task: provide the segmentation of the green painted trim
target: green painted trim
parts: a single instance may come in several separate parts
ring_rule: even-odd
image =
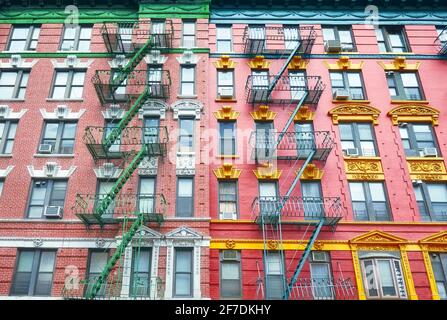
[[[209,3],[204,3],[200,4],[140,4],[139,17],[142,18],[209,18]]]

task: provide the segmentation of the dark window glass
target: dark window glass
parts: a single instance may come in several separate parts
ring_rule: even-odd
[[[63,208],[65,203],[65,199],[67,186],[67,180],[33,180],[32,187],[28,209],[28,218],[43,218],[47,206],[58,206]]]
[[[355,220],[364,221],[389,221],[390,219],[389,209],[384,184],[381,182],[349,182],[351,197]]]
[[[353,155],[357,154],[360,156],[377,156],[376,145],[375,137],[372,125],[369,123],[340,123],[339,126],[341,142],[342,149],[345,155]]]
[[[77,123],[73,122],[46,122],[45,125],[43,134],[41,144],[47,144],[51,145],[51,153],[56,154],[74,154],[74,147],[76,131]]]
[[[177,206],[176,215],[180,217],[193,217],[193,211],[194,197],[193,199],[194,191],[194,178],[178,178],[177,187]]]
[[[175,248],[175,254],[174,289],[174,297],[191,297],[193,294],[193,276],[192,267],[193,249]]]
[[[233,250],[224,250],[220,252],[220,276],[221,298],[240,298],[242,295],[241,289],[242,285],[241,280],[241,265],[240,252]]]

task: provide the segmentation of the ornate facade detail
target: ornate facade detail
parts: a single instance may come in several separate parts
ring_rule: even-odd
[[[96,247],[101,248],[103,248],[104,247],[106,243],[104,239],[100,238],[95,241]]]
[[[240,175],[242,170],[234,168],[233,164],[224,163],[221,167],[214,170],[213,171],[217,179],[238,179]]]
[[[330,110],[328,113],[332,118],[332,123],[337,124],[341,121],[358,121],[371,122],[375,125],[379,124],[378,123],[378,118],[380,114],[380,110],[370,106],[362,104],[352,103],[354,104],[346,104],[340,105]]]
[[[140,164],[138,168],[138,174],[140,175],[153,176],[157,175],[158,165],[158,158],[156,157],[145,157]]]
[[[143,117],[158,117],[162,120],[164,120],[166,116],[167,105],[164,102],[155,100],[149,100],[144,103],[139,112],[139,119],[143,119]]]
[[[20,56],[22,55],[17,54],[13,54],[7,61],[3,61],[3,59],[0,59],[0,69],[14,69],[18,68],[25,69],[31,69],[38,61],[38,59],[32,59],[31,61],[27,61]]]
[[[43,240],[41,238],[37,238],[33,240],[33,246],[36,247],[41,247],[43,244]]]
[[[236,244],[234,240],[231,240],[229,239],[225,241],[225,245],[227,249],[234,249],[236,246]]]
[[[270,66],[271,62],[270,62],[263,57],[265,56],[256,56],[256,57],[252,59],[248,62],[248,67],[249,65],[250,69],[264,70],[268,70]]]
[[[384,174],[383,169],[380,158],[344,158],[345,168],[346,174],[348,180],[384,180]]]
[[[168,57],[164,55],[161,55],[159,50],[151,50],[149,54],[148,53],[144,59],[147,64],[154,64],[159,65],[163,64],[167,61]]]
[[[443,158],[435,158],[431,159],[423,158],[407,158],[407,164],[409,169],[410,175],[413,180],[426,180],[433,181],[437,180],[442,181],[447,181],[447,171],[444,162]]]
[[[179,176],[188,176],[195,175],[195,154],[181,154],[177,153],[176,162],[176,174]]]
[[[359,63],[356,63],[350,60],[351,59],[347,56],[341,56],[335,63],[331,63],[326,61],[324,61],[324,63],[329,70],[361,70],[364,64],[364,61],[360,61]]]
[[[200,59],[201,58],[197,55],[193,54],[193,51],[191,50],[186,50],[182,53],[184,54],[179,57],[177,57],[177,61],[182,65],[196,65]]]
[[[117,104],[111,104],[105,111],[101,111],[102,115],[103,115],[104,119],[110,120],[115,119],[121,119],[123,116],[125,112],[123,108],[121,108],[121,106]]]
[[[349,242],[357,245],[358,246],[362,245],[363,246],[379,247],[382,248],[390,245],[396,247],[398,247],[403,244],[407,244],[408,242],[406,239],[384,232],[378,230],[374,230],[349,240]]]
[[[282,170],[279,170],[271,164],[265,166],[259,167],[255,170],[253,170],[253,172],[259,181],[260,180],[279,180],[280,177],[282,173]]]
[[[126,59],[125,55],[117,55],[117,56],[112,59],[113,60],[108,61],[109,65],[111,69],[122,68],[128,63],[129,59]]]
[[[75,112],[73,111],[65,105],[58,105],[54,110],[53,112],[49,112],[44,109],[39,109],[42,115],[43,119],[48,120],[55,120],[59,119],[70,120],[76,120],[80,119],[83,114],[85,113],[86,109],[80,109],[79,111]]]
[[[57,69],[75,68],[80,69],[87,69],[94,61],[94,59],[88,59],[85,61],[83,61],[75,55],[68,55],[62,62],[57,59],[51,59],[54,68]]]
[[[233,106],[223,106],[221,109],[213,113],[216,119],[220,121],[236,121],[239,116],[240,112],[234,111],[232,107]]]
[[[3,179],[7,177],[10,172],[11,172],[14,167],[13,165],[10,165],[5,168],[7,169],[0,169],[0,178],[4,178]]]
[[[447,231],[441,231],[433,235],[422,239],[417,242],[421,245],[421,246],[429,251],[447,252]]]
[[[270,111],[268,106],[264,105],[260,105],[257,110],[253,112],[250,112],[250,113],[252,117],[255,121],[273,121],[275,118],[277,114],[276,112]]]
[[[288,66],[288,69],[291,70],[305,70],[307,67],[308,63],[309,62],[305,60],[300,56],[294,56]]]
[[[203,109],[203,105],[199,102],[195,100],[189,101],[191,100],[182,100],[177,102],[172,105],[173,117],[173,118],[177,120],[180,117],[184,116],[195,117],[195,119],[199,120],[201,116],[201,113]]]
[[[108,179],[117,179],[123,170],[118,168],[112,163],[104,163],[103,165],[98,167],[99,168],[94,168],[94,171],[97,178]]]
[[[11,120],[15,119],[19,119],[26,113],[28,109],[21,109],[20,111],[16,112],[15,112],[7,105],[0,105],[0,119],[11,119]]]
[[[399,71],[403,70],[408,71],[413,71],[418,70],[421,63],[422,62],[417,62],[411,64],[407,62],[405,57],[401,56],[397,56],[391,63],[386,63],[379,61],[378,64],[383,67],[385,71]]]
[[[313,249],[314,250],[324,250],[324,243],[319,240],[317,240],[314,242]]]
[[[217,70],[218,69],[233,69],[236,67],[237,63],[230,59],[231,58],[227,55],[222,55],[219,60],[218,60],[213,63]]]
[[[295,123],[296,122],[309,121],[313,121],[315,114],[308,106],[301,106],[294,118]]]
[[[58,163],[52,162],[48,162],[43,166],[42,170],[39,170],[35,169],[33,165],[26,166],[31,177],[34,178],[49,178],[47,177],[56,178],[68,178],[73,174],[77,167],[76,166],[72,166],[68,169],[65,170],[60,168],[62,167],[56,164]]]
[[[440,112],[436,109],[432,107],[424,105],[419,105],[411,103],[399,106],[394,108],[388,112],[388,116],[390,116],[393,123],[393,125],[397,125],[401,122],[430,122],[434,125],[438,125],[438,121]]]
[[[277,250],[279,246],[279,242],[276,240],[271,240],[273,239],[269,240],[268,239],[267,245],[269,249],[273,250]]]
[[[321,180],[324,173],[324,171],[316,166],[315,164],[308,164],[304,170],[304,171],[300,179],[303,180]],[[299,171],[295,172],[298,173],[298,172]]]

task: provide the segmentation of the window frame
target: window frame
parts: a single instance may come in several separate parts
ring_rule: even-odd
[[[1,132],[0,141],[0,154],[11,155],[13,154],[14,143],[15,141],[15,137],[17,134],[18,125],[19,121],[15,120],[5,119],[4,121],[0,121],[0,124],[4,122],[4,128],[2,134]],[[13,139],[9,138],[10,131],[11,129],[11,125],[15,125],[16,126],[15,133]],[[12,139],[11,153],[5,153],[7,142],[11,141]]]
[[[50,90],[50,95],[49,99],[54,100],[83,100],[85,92],[85,79],[87,75],[87,69],[62,68],[56,68],[54,71],[52,83]],[[54,97],[54,93],[56,86],[56,81],[58,73],[62,73],[63,71],[68,73],[67,77],[67,81],[65,87],[64,97],[60,98]],[[73,87],[77,88],[82,86],[73,86],[74,73],[84,73],[84,81],[82,87],[82,93],[81,97],[77,98],[71,98],[72,91]],[[59,85],[56,87],[64,87]]]
[[[238,180],[236,179],[231,179],[229,180],[218,180],[218,208],[219,220],[237,220],[239,216],[239,191]],[[224,183],[229,183],[234,184],[235,192],[235,201],[222,201],[221,198],[221,184],[226,184]],[[233,219],[225,219],[223,218],[223,214],[220,209],[221,202],[230,203],[235,203],[236,212],[232,213],[233,217]]]
[[[243,289],[242,291],[243,286],[242,271],[242,255],[240,250],[229,250],[231,251],[235,251],[237,252],[237,256],[236,258],[229,261],[223,259],[224,253],[225,250],[220,250],[219,255],[219,283],[220,291],[219,289],[220,299],[242,299],[243,295]],[[232,295],[225,296],[223,293],[223,287],[222,282],[229,279],[224,279],[222,278],[223,274],[223,269],[222,265],[225,263],[233,264],[237,263],[239,268],[239,289],[240,295],[236,296],[230,296]]]
[[[134,297],[149,297],[151,294],[151,282],[152,272],[151,272],[153,262],[152,259],[153,248],[151,247],[143,247],[139,248],[135,247],[132,247],[131,275],[130,280],[129,296]],[[136,252],[137,250],[144,251],[148,251],[149,253],[149,261],[148,272],[144,272],[138,271],[138,274],[147,274],[148,276],[148,286],[147,286],[145,295],[137,295],[135,291],[139,287],[134,286],[135,284],[135,272]],[[141,259],[141,254],[140,257]]]
[[[368,100],[365,83],[363,76],[363,73],[360,71],[330,71],[330,78],[332,93],[333,96],[336,91],[336,90],[343,89],[349,91],[350,96],[349,99],[350,100],[356,101],[361,100]],[[349,83],[349,74],[354,74],[359,75],[360,82],[362,87],[351,87]],[[343,88],[336,86],[334,87],[331,77],[332,74],[341,74],[342,76],[343,84]],[[362,91],[362,99],[356,99],[352,96],[351,89],[358,89],[360,88]]]
[[[185,48],[194,48],[196,47],[197,29],[197,20],[195,19],[183,19],[182,22],[182,33],[181,37],[182,41],[182,47]],[[185,24],[193,24],[194,26],[194,34],[186,34],[185,31]],[[187,46],[187,43],[185,43],[185,36],[188,37],[193,37],[192,46]]]
[[[39,142],[39,147],[45,139],[45,133],[47,124],[53,124],[58,123],[58,128],[55,140],[55,145],[54,149],[50,154],[55,155],[74,155],[74,153],[76,142],[76,138],[78,127],[78,120],[44,120],[43,125]],[[62,138],[65,131],[65,126],[67,123],[71,124],[75,124],[75,130],[73,139]],[[71,153],[61,153],[62,140],[73,140],[73,149]],[[38,152],[40,151],[37,150],[37,154],[43,154]],[[58,153],[53,151],[58,149]],[[52,140],[51,138],[46,140]]]
[[[389,91],[393,88],[396,92],[398,96],[392,96],[390,93],[391,100],[397,100],[418,101],[422,101],[426,99],[426,98],[420,77],[418,72],[409,71],[411,72],[404,72],[392,71],[390,72],[385,72],[386,76],[387,84]],[[418,89],[420,97],[420,99],[411,99],[406,95],[405,90],[407,88],[416,88],[414,87],[405,87],[402,78],[401,74],[414,74],[418,85]],[[389,80],[392,80],[394,84],[394,88],[389,86]]]
[[[399,129],[399,134],[401,139],[402,147],[407,158],[408,157],[420,157],[419,153],[421,148],[417,148],[418,141],[414,130],[414,126],[425,125],[429,126],[434,146],[437,150],[438,156],[440,157],[442,156],[439,144],[437,140],[437,136],[432,124],[428,123],[415,123],[409,122],[404,124],[406,125],[399,128],[400,129],[402,127],[406,129],[408,136],[408,142],[410,145],[410,149],[405,149],[402,136]]]
[[[63,44],[66,39],[64,38],[67,27],[68,26],[64,25],[61,36],[59,47],[59,51],[68,52],[74,52],[79,51],[79,47],[80,41],[86,41],[86,39],[81,39],[80,37],[83,29],[91,29],[91,35],[89,43],[89,47],[87,51],[82,51],[85,52],[90,52],[91,42],[93,35],[93,31],[94,25],[92,24],[77,24],[79,25],[75,25],[75,36],[73,40],[73,49],[68,50],[64,50],[62,46],[63,46]],[[71,41],[71,38],[66,40]]]
[[[177,177],[176,188],[176,209],[175,216],[178,217],[186,218],[190,218],[194,217],[195,212],[194,212],[195,192],[195,177],[193,176],[179,176]],[[179,215],[179,190],[180,180],[187,180],[185,179],[191,180],[192,185],[191,196],[191,202],[190,206],[191,214],[189,215]],[[187,197],[183,197],[181,198],[185,198]]]
[[[376,33],[376,37],[379,49],[379,52],[381,52],[379,43],[383,42],[385,46],[386,50],[385,52],[388,53],[397,53],[395,54],[403,53],[407,53],[412,52],[412,50],[406,33],[405,26],[393,25],[386,25],[382,26],[379,26],[379,29],[375,32],[381,32],[383,36],[384,41],[379,41],[379,40]],[[402,52],[397,52],[393,51],[393,47],[391,44],[390,38],[389,37],[391,29],[401,29],[399,30],[403,41],[404,49]]]
[[[50,202],[51,202],[54,191],[54,186],[55,182],[65,182],[66,186],[64,198],[64,204],[62,207],[62,214],[61,219],[65,218],[64,217],[64,211],[67,199],[68,183],[68,178],[61,179],[59,178],[52,179],[32,178],[31,181],[30,191],[28,193],[28,197],[26,209],[25,214],[25,219],[33,220],[42,219],[49,219],[44,216],[45,211],[45,207],[50,206]],[[47,182],[44,201],[41,217],[29,217],[30,210],[31,206],[31,202],[35,184],[37,182]],[[38,205],[33,205],[36,206]]]
[[[267,277],[270,276],[276,276],[280,277],[283,283],[283,288],[287,286],[286,279],[286,271],[285,256],[284,252],[280,252],[283,250],[279,250],[275,251],[267,252],[267,256],[265,253],[266,251],[265,250],[263,255],[264,259],[264,279],[266,288],[268,284]],[[269,269],[268,266],[269,262],[268,261],[269,257],[273,256],[274,255],[278,255],[279,257],[280,266],[281,272],[278,274],[274,274],[276,273],[271,274]],[[274,299],[281,299],[282,297],[269,296],[266,295],[270,291],[271,287],[268,291],[267,289],[266,290],[265,299],[269,300]]]
[[[435,280],[436,286],[438,286],[438,282],[440,282],[439,277],[435,271],[433,267],[434,261],[434,257],[432,256],[438,256],[436,257],[440,260],[442,271],[442,275],[444,279],[442,281],[445,289],[444,289],[447,293],[447,254],[444,252],[430,252],[430,261],[432,265],[432,269]],[[444,299],[440,294],[438,289],[438,294],[440,295],[440,299],[443,300],[447,300],[447,295]]]
[[[173,293],[173,297],[182,297],[186,298],[189,297],[193,297],[194,293],[194,252],[193,248],[185,247],[174,247],[174,269],[173,276],[174,274],[172,293]],[[177,253],[180,251],[189,252],[191,257],[191,261],[190,270],[192,270],[186,274],[191,274],[190,275],[190,294],[186,295],[180,295],[176,294],[177,284]],[[187,273],[185,272],[178,272],[180,273],[185,274]]]
[[[179,128],[178,143],[178,152],[185,153],[194,153],[195,151],[196,144],[195,139],[195,133],[196,127],[195,118],[193,117],[179,117],[178,119],[179,123],[178,124]],[[186,134],[185,131],[187,130],[182,130],[181,121],[186,121],[184,120],[191,121],[192,121],[192,130],[191,134]],[[183,151],[182,140],[184,137],[188,138],[188,142],[192,141],[192,144],[191,149],[186,151],[184,149]]]
[[[219,91],[220,88],[231,88],[232,90],[232,98],[234,99],[236,95],[235,90],[235,76],[234,69],[217,69],[217,79],[216,94],[218,98],[221,98]],[[224,85],[219,83],[219,74],[221,73],[231,73],[231,85]]]
[[[84,290],[83,295],[85,296],[89,287],[91,279],[90,279],[92,274],[97,274],[95,273],[91,273],[90,271],[93,253],[106,253],[107,255],[106,264],[110,257],[110,250],[108,249],[98,249],[94,248],[96,249],[89,249],[88,252],[87,264],[85,272],[85,279],[89,281],[87,283],[84,287]],[[101,293],[101,289],[105,291],[107,285],[106,281],[105,283],[103,283],[99,291],[98,292],[97,296],[103,296],[104,294],[105,293]]]
[[[342,48],[341,52],[356,52],[357,48],[355,38],[352,27],[352,25],[323,25],[321,26],[323,39],[323,44],[331,40],[325,39],[324,38],[324,29],[332,29],[334,34],[335,40],[339,41]],[[349,31],[351,39],[352,50],[343,50],[342,44],[339,32],[342,31]]]
[[[180,75],[180,95],[183,96],[195,96],[196,94],[196,65],[190,64],[192,65],[182,65],[180,66],[181,70]],[[182,78],[184,78],[184,70],[186,69],[193,69],[193,80],[191,81],[186,81]],[[186,84],[191,84],[192,82],[192,89],[193,87],[192,93],[185,93],[184,90],[183,85]]]
[[[233,48],[233,35],[232,24],[217,24],[216,27],[216,52],[219,53],[230,53],[234,51]],[[230,38],[228,39],[219,39],[219,31],[218,33],[219,28],[229,28],[230,34]],[[223,51],[219,50],[219,42],[223,42],[227,43],[229,42],[230,46],[229,44],[230,50],[228,51]]]
[[[349,189],[352,209],[354,221],[393,221],[393,218],[387,189],[384,181],[348,181],[348,185]],[[372,201],[372,198],[369,185],[371,183],[379,183],[382,185],[385,198],[385,205],[387,210],[388,220],[378,220],[374,211],[373,203],[380,203],[382,202]],[[351,183],[362,183],[363,195],[365,199],[364,201],[366,209],[366,213],[369,219],[365,220],[358,219],[354,209],[354,202],[361,202],[359,201],[353,201],[350,186]]]
[[[312,266],[319,265],[323,265],[327,267],[328,274],[329,278],[328,278],[332,283],[334,278],[333,275],[330,252],[328,251],[322,251],[325,255],[325,261],[314,261],[313,258],[312,251],[309,257],[309,272],[311,280],[317,279],[319,278],[314,277],[314,273],[312,270]],[[336,293],[333,287],[332,287],[328,285],[327,289],[325,290],[329,289],[331,294],[331,298],[323,297],[325,296],[321,297],[316,296],[314,289],[312,285],[312,294],[314,299],[317,300],[334,300],[336,297]]]
[[[29,69],[22,68],[20,69],[0,69],[0,78],[2,73],[6,72],[10,73],[12,72],[16,73],[16,78],[15,83],[13,89],[12,97],[9,97],[5,98],[1,97],[0,100],[4,101],[13,100],[25,100],[26,96],[26,92],[28,87],[30,76],[31,70]],[[26,87],[22,85],[24,75],[28,76]],[[19,97],[20,92],[21,88],[25,90],[23,99]],[[9,88],[13,86],[7,86],[0,83],[0,87],[4,87]]]
[[[219,153],[221,155],[232,155],[232,156],[237,154],[237,121],[220,121],[218,122],[219,126],[219,141],[218,139]],[[225,124],[231,124],[232,126],[232,130],[231,128],[232,133],[231,138],[233,152],[230,154],[225,153],[225,146],[224,142],[226,141],[228,137],[224,135],[222,135],[222,125]]]
[[[374,127],[371,122],[343,122],[339,124],[340,144],[342,146],[343,141],[352,141],[355,149],[356,147],[359,151],[359,156],[364,157],[380,157],[380,153],[379,153],[377,141],[375,132]],[[369,124],[371,130],[372,136],[372,141],[374,146],[374,155],[363,155],[363,148],[361,148],[361,142],[366,141],[366,142],[370,142],[371,140],[364,140],[360,139],[360,135],[358,127],[359,124],[364,125]],[[341,135],[340,125],[345,126],[349,125],[351,127],[351,131],[353,135],[353,140],[346,140],[342,139],[342,133]],[[342,147],[342,152],[345,153],[344,150],[348,150],[343,148]]]
[[[156,202],[157,182],[157,176],[155,175],[139,175],[138,181],[137,198],[138,196],[137,205],[138,210],[140,210],[140,201],[145,198],[143,197],[147,197],[150,195],[152,195],[153,205],[152,203],[153,208],[151,213],[155,213],[156,207]],[[145,179],[152,179],[154,184],[154,189],[152,194],[142,194],[141,193],[142,180],[144,180]]]
[[[42,25],[40,24],[18,24],[16,25],[11,25],[10,32],[8,38],[6,49],[7,52],[25,52],[30,51],[34,52],[37,51],[37,46],[38,46],[41,29]],[[17,51],[11,51],[11,44],[13,40],[13,35],[15,27],[16,28],[25,28],[23,27],[28,27],[28,32],[27,36],[25,40],[25,47],[23,50]],[[33,40],[33,36],[34,32],[38,27],[39,31],[39,34],[36,40],[36,48],[31,50],[30,46]]]
[[[438,219],[436,219],[436,214],[435,214],[432,202],[428,188],[428,185],[434,185],[434,184],[447,186],[447,184],[445,183],[431,183],[423,182],[423,183],[413,187],[415,195],[416,201],[418,205],[419,214],[422,221],[426,221],[428,220],[422,218],[427,218],[431,219],[428,221],[437,222],[443,222],[447,221],[447,219],[446,220]],[[421,202],[417,200],[416,193],[416,187],[420,187],[421,194],[423,199],[423,203],[421,204],[419,203]],[[420,205],[424,205],[426,212],[426,216],[423,216],[420,210],[419,204]],[[446,204],[447,206],[447,201]]]

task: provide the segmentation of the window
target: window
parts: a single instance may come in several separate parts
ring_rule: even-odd
[[[391,71],[390,72],[386,72],[386,76],[389,89],[390,95],[392,99],[409,100],[423,100],[424,97],[421,85],[417,74],[409,72],[402,73]]]
[[[112,179],[113,180],[107,181],[109,180],[98,180],[97,187],[97,194],[95,206],[95,209],[100,208],[101,204],[102,204],[102,200],[106,198],[108,194],[112,189],[116,181]],[[113,200],[109,205],[105,211],[103,213],[101,217],[104,218],[112,218],[115,210],[115,200]]]
[[[326,44],[327,41],[339,41],[342,51],[351,52],[356,50],[354,39],[352,32],[352,26],[323,26],[322,29],[323,33],[324,43]]]
[[[282,299],[285,290],[284,267],[284,263],[282,253],[277,251],[267,252],[265,259],[266,267],[265,265],[266,289],[266,299]]]
[[[160,118],[158,117],[144,117],[143,122],[143,139],[144,143],[148,144],[151,143],[158,143],[159,141],[159,133],[160,127],[159,129]]]
[[[50,296],[51,294],[56,255],[56,251],[19,249],[18,252],[15,273],[11,291],[11,295],[24,296]]]
[[[250,40],[252,49],[256,52],[260,52],[266,49],[266,30],[264,25],[249,25],[248,28],[248,39]]]
[[[335,299],[335,293],[333,287],[329,284],[333,283],[332,279],[332,275],[330,263],[330,259],[329,252],[321,251],[312,251],[310,257],[310,272],[311,276],[312,292],[314,299],[318,300],[329,299]]]
[[[389,221],[390,219],[389,211],[384,184],[381,182],[349,182],[349,185],[355,220],[362,221]]]
[[[290,50],[291,50],[295,49],[300,42],[300,38],[299,27],[297,26],[284,26],[284,33],[285,49]]]
[[[193,66],[181,66],[181,86],[180,93],[181,95],[190,96],[195,94],[195,67]]]
[[[236,121],[222,122],[223,121],[219,122],[220,145],[220,154],[223,155],[235,155],[236,153]]]
[[[218,70],[217,73],[217,91],[219,98],[233,98],[234,96],[234,72],[233,70],[225,71]]]
[[[149,65],[148,68],[148,81],[150,92],[153,96],[163,96],[164,94],[164,89],[162,85],[162,78],[163,74],[162,65]]]
[[[75,139],[77,123],[73,122],[45,122],[44,130],[41,142],[42,146],[44,144],[51,145],[51,154],[74,154],[74,149]]]
[[[253,89],[267,89],[269,85],[269,78],[268,71],[258,70],[253,70],[252,73],[252,85]]]
[[[88,264],[86,277],[87,281],[87,285],[85,287],[85,294],[88,294],[92,289],[97,279],[101,274],[103,270],[107,264],[108,256],[108,251],[95,251],[91,250],[89,254]],[[101,287],[97,294],[98,297],[104,296],[106,292],[106,281],[101,286]]]
[[[180,118],[179,121],[180,132],[179,133],[179,152],[194,152],[194,122],[195,120],[191,118]]]
[[[219,181],[219,215],[220,219],[236,219],[238,212],[238,202],[237,181]]]
[[[156,19],[152,19],[152,23],[151,28],[152,36],[154,40],[154,46],[157,47],[167,47],[168,43],[167,42],[168,38],[166,36],[166,21],[162,19],[158,20]]]
[[[141,177],[140,180],[138,200],[138,212],[143,213],[154,213],[155,207],[155,177]]]
[[[18,25],[12,27],[12,31],[7,49],[9,51],[14,51],[12,52],[21,51],[35,51],[37,47],[38,40],[40,32],[40,26],[33,26],[35,25],[27,26],[16,26]]]
[[[222,250],[220,253],[220,278],[221,298],[241,298],[242,296],[241,267],[241,262],[240,251],[232,250]]]
[[[189,297],[193,296],[193,283],[192,262],[193,250],[188,248],[174,248],[175,252],[174,291],[174,297]]]
[[[301,181],[301,191],[303,200],[304,210],[304,214],[305,218],[313,219],[318,218],[324,215],[323,200],[321,190],[321,185],[319,181]]]
[[[405,283],[401,266],[400,258],[398,254],[373,253],[369,254],[366,252],[359,252],[359,257],[361,262],[365,292],[368,299],[406,299],[407,297]],[[378,257],[376,256],[383,254],[383,257]],[[394,254],[394,257],[388,257]]]
[[[290,85],[291,92],[291,96],[292,100],[301,100],[307,91],[307,80],[305,72],[301,71],[289,71],[288,73]]]
[[[176,215],[179,217],[193,217],[194,193],[194,180],[192,177],[182,178],[179,177],[177,183],[177,194]]]
[[[0,154],[10,154],[12,153],[14,141],[18,123],[17,122],[7,121],[3,121],[5,122],[0,122]]]
[[[125,101],[128,96],[126,96],[127,86],[127,77],[119,86],[115,85],[110,85],[110,90],[106,90],[110,93],[109,94],[108,98],[114,100]],[[121,73],[119,69],[115,68],[111,68],[111,77],[114,79],[119,77]]]
[[[65,51],[89,51],[90,47],[90,44],[92,36],[92,25],[78,25],[72,27],[66,26],[63,35],[60,50]]]
[[[279,201],[278,185],[277,182],[271,182],[259,181],[259,197],[260,213],[263,215],[267,215],[276,214],[277,212]]]
[[[25,70],[11,71],[5,71],[5,69],[0,71],[0,100],[17,99],[25,99],[25,95],[27,87],[30,72]]]
[[[377,156],[376,147],[375,137],[372,125],[369,123],[340,123],[339,126],[341,143],[342,149],[345,155],[356,155],[368,157],[371,156]]]
[[[400,124],[399,129],[403,146],[405,151],[406,156],[411,156],[416,157],[423,156],[431,149],[435,149],[436,154],[440,155],[439,150],[431,124],[422,124],[408,123]]]
[[[357,72],[330,72],[332,91],[333,96],[336,100],[336,93],[340,90],[347,90],[349,94],[349,100],[365,100],[366,96],[365,92],[362,78],[361,73]]]
[[[139,296],[149,296],[151,287],[151,258],[152,252],[151,248],[133,248],[132,261],[131,294],[132,297]]]
[[[447,26],[436,26],[436,30],[439,37],[439,41],[442,47],[444,47],[447,43],[447,30],[446,28]]]
[[[267,159],[271,154],[273,150],[274,145],[276,141],[276,135],[273,126],[274,124],[272,120],[267,122],[255,122],[256,130],[256,159]]]
[[[183,33],[182,46],[186,48],[190,48],[195,47],[195,43],[196,25],[196,21],[183,21]]]
[[[47,206],[60,206],[62,211],[65,203],[66,190],[67,188],[67,180],[33,180],[31,194],[28,209],[28,218],[43,218],[44,213]]]
[[[447,300],[447,253],[430,253],[432,266],[435,278],[437,288],[439,296],[443,300]]]
[[[423,221],[447,221],[447,185],[440,183],[419,183],[414,185],[414,191],[416,196],[416,200],[418,204],[420,214]]]
[[[103,135],[103,140],[104,142],[113,130],[114,129],[118,127],[118,122],[116,122],[113,120],[107,120],[106,123],[106,129]],[[113,143],[110,147],[108,151],[111,152],[120,152],[121,140],[121,134]]]
[[[380,52],[392,52],[397,53],[408,52],[410,51],[403,26],[382,26],[376,29],[376,35],[378,42]]]
[[[133,46],[132,45],[133,24],[129,24],[129,23],[122,24],[118,23],[118,33],[121,40],[118,44],[119,46],[118,50],[120,51],[127,52],[131,51]]]
[[[83,94],[84,80],[86,71],[77,71],[73,70],[61,71],[56,70],[51,95],[51,99],[82,99]]]
[[[230,25],[216,25],[216,36],[217,48],[217,52],[222,53],[227,53],[232,52],[232,26]]]
[[[316,150],[316,146],[315,137],[313,125],[312,123],[304,123],[295,122],[295,131],[297,147],[298,157],[300,159],[307,159],[311,152]]]

